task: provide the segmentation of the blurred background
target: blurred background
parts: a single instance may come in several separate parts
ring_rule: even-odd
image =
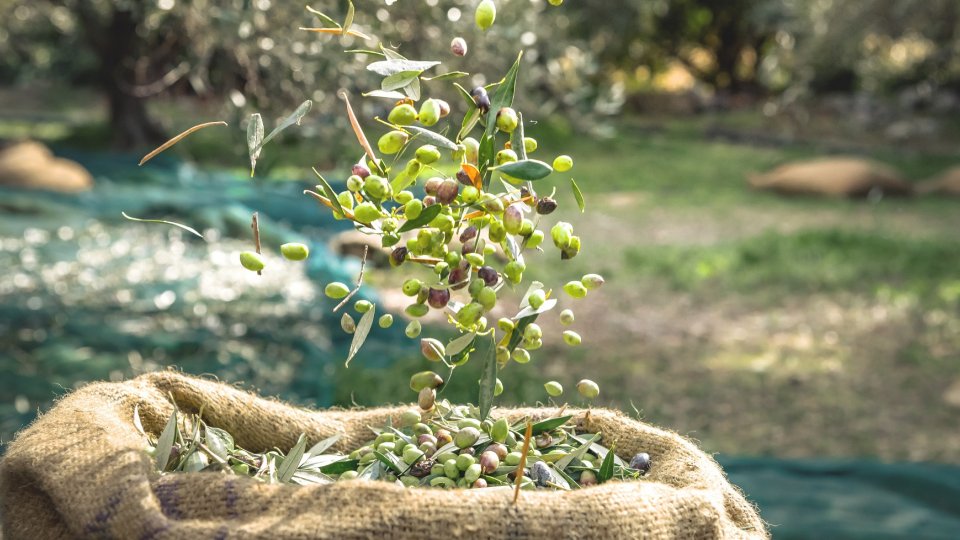
[[[569,153],[589,211],[581,216],[566,186],[559,185],[557,219],[573,222],[584,242],[581,257],[559,266],[542,256],[532,277],[557,285],[589,271],[604,274],[608,284],[576,307],[585,345],[544,349],[531,364],[510,374],[504,403],[546,401],[541,382],[554,378],[570,388],[585,375],[601,384],[600,402],[696,439],[760,507],[776,538],[956,538],[960,529],[960,171],[960,56],[960,5],[954,0],[707,0],[590,1],[498,0],[497,24],[483,34],[473,25],[474,0],[358,0],[355,27],[415,58],[470,72],[469,86],[498,81],[521,49],[525,50],[517,100],[544,161]],[[331,281],[354,282],[360,263],[348,228],[301,194],[314,166],[337,184],[360,155],[335,92],[348,89],[362,119],[386,114],[388,101],[360,98],[380,81],[364,67],[376,58],[349,49],[373,49],[378,42],[318,35],[297,28],[322,24],[299,3],[280,0],[0,0],[0,378],[0,448],[60,395],[91,380],[120,380],[169,366],[234,382],[304,404],[319,406],[408,402],[415,398],[400,381],[426,364],[400,326],[374,332],[349,370],[342,367],[349,341],[322,290]],[[268,253],[286,241],[307,241],[314,252],[306,265],[267,255],[272,269],[259,278],[236,265],[236,252],[251,248],[249,221],[258,211]],[[301,123],[264,148],[255,178],[249,179],[245,129],[251,112],[262,113],[268,130],[308,97],[315,105]],[[399,278],[373,264],[363,294],[400,317]],[[189,126],[218,119],[230,124],[200,131],[143,167],[136,164],[146,152]],[[444,393],[453,400],[475,400],[478,366],[468,364]],[[176,220],[205,232],[206,243],[172,226],[126,222],[120,214]],[[463,103],[447,84],[430,83],[425,93],[455,105]],[[347,2],[316,0],[312,6],[342,21]],[[452,57],[447,44],[458,35],[470,44],[466,58]]]

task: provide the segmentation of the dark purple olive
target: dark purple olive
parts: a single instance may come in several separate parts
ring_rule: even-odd
[[[390,256],[390,261],[393,266],[398,266],[402,264],[406,260],[409,251],[407,247],[403,246],[395,248],[391,253]]]
[[[456,177],[458,181],[462,184],[467,185],[473,185],[469,175],[462,169],[456,173]]]
[[[459,238],[460,242],[464,244],[473,239],[477,237],[478,229],[474,226],[469,226],[465,229],[464,229]]]
[[[370,169],[364,163],[360,162],[352,166],[352,174],[359,176],[362,179],[366,179],[371,173]]]
[[[484,282],[488,286],[494,286],[499,280],[499,276],[496,270],[489,266],[481,266],[478,271],[478,275]]]
[[[443,182],[443,179],[438,177],[432,177],[425,182],[424,187],[425,192],[429,195],[436,195],[438,190],[440,186]]]
[[[550,214],[556,210],[558,205],[556,201],[549,197],[544,197],[538,200],[536,210],[538,214],[542,215],[546,215]]]
[[[482,86],[477,86],[471,93],[478,108],[480,108],[483,113],[487,113],[491,106],[491,102],[489,96],[486,91]]]
[[[435,195],[439,203],[448,205],[452,203],[457,197],[459,190],[457,182],[451,178],[443,181],[437,189],[437,190]]]
[[[435,463],[433,459],[423,459],[414,464],[410,469],[409,474],[415,477],[420,478],[426,477],[430,474],[431,470]]]
[[[436,309],[440,309],[445,308],[450,300],[450,293],[449,289],[436,289],[430,288],[428,295],[428,302],[430,306]]]
[[[649,454],[645,453],[638,453],[630,460],[629,467],[640,471],[644,473],[648,472],[651,466],[651,462]]]

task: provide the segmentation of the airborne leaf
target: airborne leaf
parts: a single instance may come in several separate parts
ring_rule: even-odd
[[[306,100],[292,113],[287,117],[263,139],[259,146],[261,148],[284,130],[295,124],[299,125],[303,117],[309,112],[312,107],[312,100]]]
[[[477,336],[476,332],[470,332],[450,341],[445,350],[446,355],[453,357],[469,348],[473,343]]]
[[[361,348],[367,337],[375,319],[376,305],[373,305],[361,318],[357,325],[349,350],[345,366],[348,367],[350,362]]]
[[[264,137],[264,127],[261,115],[258,113],[253,113],[247,127],[247,139],[251,168],[251,177],[255,176],[254,175],[256,164],[260,154]]]
[[[122,216],[126,219],[133,221],[147,223],[157,223],[169,225],[177,227],[187,231],[203,239],[204,239],[203,235],[191,227],[178,223],[166,220],[152,219],[146,219],[136,218],[128,215],[124,212],[121,212]]]
[[[191,127],[170,139],[157,148],[152,151],[142,158],[138,165],[141,166],[157,155],[168,149],[193,133],[207,127],[222,125],[227,127],[228,123],[221,121],[216,121],[199,124]]]
[[[571,178],[571,187],[581,213],[583,213],[585,209],[585,201],[582,193],[577,184],[573,178]]]
[[[348,0],[348,9],[342,29],[345,33],[349,30],[353,23],[355,15],[355,8],[352,0]]]

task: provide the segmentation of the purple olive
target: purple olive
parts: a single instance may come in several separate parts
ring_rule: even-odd
[[[450,293],[449,289],[436,289],[430,288],[428,295],[428,302],[430,306],[436,309],[440,309],[445,308],[450,300]]]
[[[478,271],[478,276],[484,281],[487,286],[494,286],[499,280],[499,276],[496,270],[489,266],[481,266]]]

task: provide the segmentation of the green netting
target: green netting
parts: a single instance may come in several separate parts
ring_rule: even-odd
[[[886,464],[864,460],[782,460],[771,458],[719,458],[731,481],[742,488],[751,500],[759,505],[763,519],[770,524],[775,539],[960,539],[960,467],[939,464],[911,463]]]

